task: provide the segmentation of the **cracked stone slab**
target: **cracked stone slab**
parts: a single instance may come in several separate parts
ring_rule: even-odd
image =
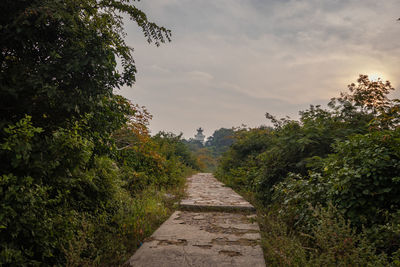
[[[254,219],[254,215],[248,215],[239,213],[206,212],[177,211],[149,238],[144,243],[124,266],[153,267],[192,266],[196,267],[205,266],[250,266],[254,267],[265,266],[262,249],[259,244],[260,240],[259,228]]]
[[[225,186],[224,184],[215,179],[211,173],[200,173],[194,175],[187,179],[187,189],[186,191],[188,196],[180,202],[180,207],[185,210],[200,211],[247,211],[251,212],[255,211],[253,206],[230,188]]]

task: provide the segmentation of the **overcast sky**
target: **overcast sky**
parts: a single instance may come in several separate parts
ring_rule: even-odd
[[[172,42],[158,47],[148,44],[135,24],[127,21],[126,26],[128,44],[134,48],[134,55],[138,71],[136,84],[131,88],[123,88],[119,93],[148,109],[153,116],[150,126],[153,135],[161,130],[177,133],[182,132],[186,138],[194,136],[196,127],[203,126],[206,135],[211,135],[218,128],[245,125],[253,127],[269,123],[265,118],[265,111],[281,117],[288,115],[294,118],[298,118],[298,111],[306,108],[311,104],[326,104],[331,97],[338,96],[340,91],[345,91],[348,83],[355,82],[359,74],[378,75],[391,81],[395,87],[400,87],[400,23],[395,20],[400,17],[400,0],[185,0],[142,0],[136,4],[148,15],[149,19],[172,30]]]

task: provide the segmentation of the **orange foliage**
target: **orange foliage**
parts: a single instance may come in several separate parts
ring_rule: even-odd
[[[132,103],[128,100],[126,100],[130,110],[128,117],[128,121],[124,127],[113,134],[113,136],[116,141],[117,146],[119,150],[130,147],[137,146],[141,147],[145,144],[149,142],[150,138],[149,129],[149,122],[152,118],[152,115],[148,112],[144,106],[140,106]]]

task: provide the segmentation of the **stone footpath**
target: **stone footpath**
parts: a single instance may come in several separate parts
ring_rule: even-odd
[[[181,201],[181,210],[174,212],[170,218],[148,239],[144,243],[124,266],[156,267],[201,266],[249,266],[254,267],[265,266],[262,249],[259,244],[260,240],[259,227],[255,220],[254,207],[231,189],[225,186],[208,173],[200,173],[188,178],[187,198]]]
[[[235,210],[248,211],[255,211],[253,206],[230,188],[225,186],[225,185],[217,180],[210,173],[200,173],[187,179],[187,186],[188,184],[187,193],[188,197],[180,202],[181,209],[190,210],[204,210],[231,211]]]

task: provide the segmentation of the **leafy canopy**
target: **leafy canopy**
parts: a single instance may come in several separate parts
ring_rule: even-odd
[[[0,59],[1,63],[0,76],[0,124],[2,128],[9,124],[17,122],[27,114],[31,115],[35,125],[50,130],[65,126],[80,117],[87,116],[90,127],[100,135],[111,132],[120,126],[124,120],[120,116],[125,107],[119,98],[113,95],[113,89],[126,85],[131,86],[135,81],[136,69],[132,55],[132,50],[124,40],[125,34],[123,30],[123,16],[126,15],[140,27],[148,41],[157,44],[170,40],[171,35],[170,31],[149,21],[146,15],[134,5],[135,1],[123,0],[5,0],[0,2],[0,7],[6,15],[0,17]],[[116,68],[119,61],[121,66]]]
[[[0,219],[0,265],[37,266],[64,266],[71,261],[68,247],[77,249],[77,259],[84,258],[92,265],[98,264],[107,254],[115,261],[121,260],[121,251],[127,251],[121,241],[140,237],[124,227],[126,221],[139,223],[136,217],[129,217],[140,208],[133,206],[133,200],[124,187],[124,171],[117,167],[117,162],[109,158],[118,158],[118,152],[112,149],[114,141],[111,135],[128,122],[128,129],[141,133],[147,132],[146,121],[148,114],[122,97],[114,94],[113,90],[134,84],[136,69],[131,49],[124,40],[123,18],[127,17],[136,22],[149,42],[154,42],[157,46],[171,39],[170,31],[149,21],[145,13],[138,9],[135,0],[5,0],[0,2],[0,85]],[[184,174],[184,165],[177,160],[173,162],[159,156],[156,162],[163,164],[168,175],[151,177],[160,180],[160,185],[177,184],[179,178],[176,174]],[[84,232],[83,241],[74,247],[75,242]],[[142,162],[144,157],[134,158],[135,162]],[[75,263],[70,266],[83,266],[88,264]],[[85,225],[93,230],[86,232]]]

